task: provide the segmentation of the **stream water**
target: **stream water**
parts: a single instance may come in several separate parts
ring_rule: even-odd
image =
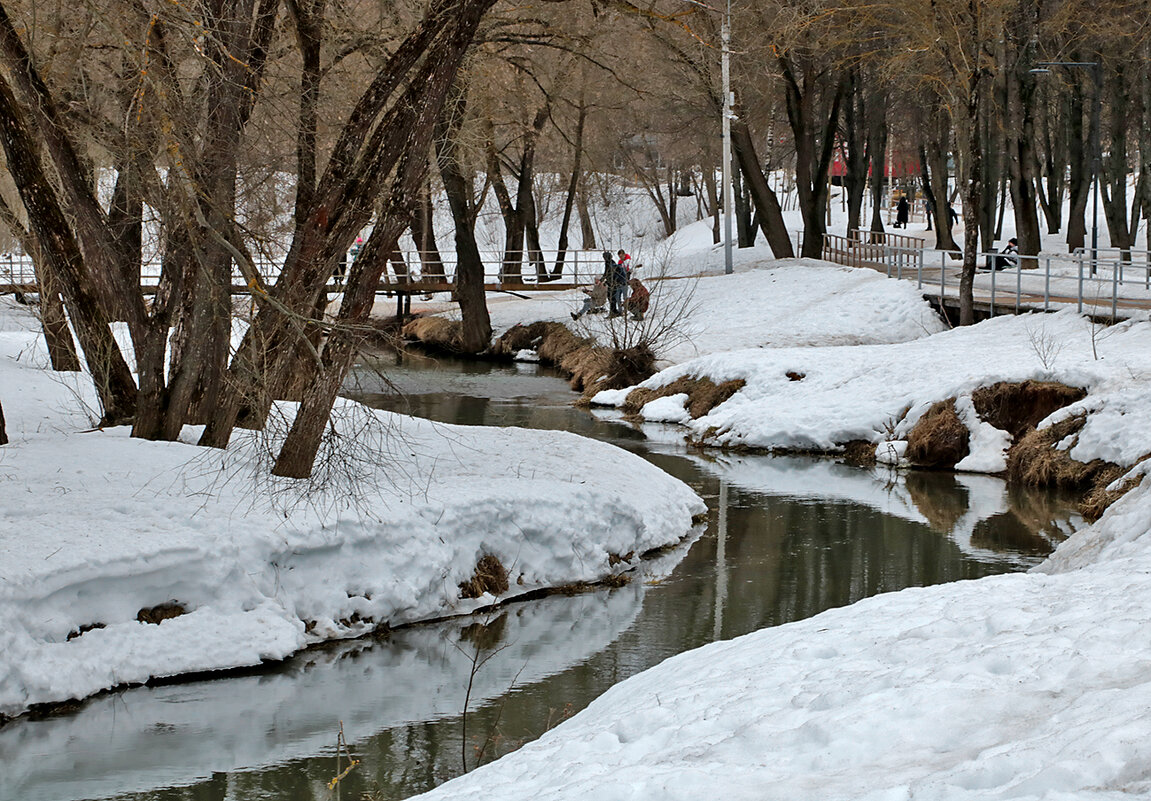
[[[1036,563],[1081,523],[1069,497],[1010,489],[996,477],[863,470],[819,459],[693,453],[684,447],[676,429],[636,426],[571,407],[572,394],[564,381],[532,365],[505,366],[408,358],[399,364],[384,360],[388,383],[364,367],[347,393],[378,406],[452,423],[560,428],[601,439],[638,453],[693,486],[710,504],[706,529],[685,546],[645,565],[627,586],[511,604],[489,615],[396,630],[384,636],[313,649],[272,669],[226,678],[127,690],[94,698],[73,711],[39,720],[20,720],[0,729],[0,801],[66,801],[105,798],[165,801],[294,800],[335,798],[327,783],[348,765],[336,752],[340,726],[357,764],[339,786],[341,799],[402,798],[425,790],[539,735],[583,707],[608,687],[680,651],[815,614],[881,592],[1023,569]],[[472,686],[466,724],[462,712],[469,681]]]

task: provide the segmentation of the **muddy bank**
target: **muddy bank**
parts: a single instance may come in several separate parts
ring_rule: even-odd
[[[561,323],[541,321],[525,325],[515,325],[498,338],[488,350],[480,354],[467,354],[460,346],[461,327],[459,322],[435,316],[429,316],[410,320],[402,329],[403,337],[425,348],[468,358],[486,358],[512,362],[522,351],[532,351],[540,362],[556,368],[568,377],[572,389],[582,394],[579,402],[586,402],[597,392],[607,389],[618,389],[635,385],[655,373],[655,354],[645,345],[621,349],[602,347],[590,338],[578,336]]]

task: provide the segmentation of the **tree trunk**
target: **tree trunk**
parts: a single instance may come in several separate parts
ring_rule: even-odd
[[[1130,121],[1141,117],[1137,112],[1133,113],[1126,70],[1118,61],[1112,74],[1106,82],[1109,96],[1104,106],[1107,111],[1107,145],[1102,163],[1101,187],[1104,210],[1111,246],[1120,249],[1128,259],[1133,240],[1128,222],[1127,188],[1128,168],[1128,145]]]
[[[459,158],[458,135],[466,114],[466,87],[457,80],[437,122],[435,138],[437,161],[454,224],[454,238],[457,256],[456,279],[456,298],[460,306],[462,322],[462,348],[465,352],[476,353],[487,347],[490,341],[492,330],[484,287],[484,267],[475,237],[474,229],[476,221],[472,179],[464,171]]]
[[[1086,230],[1085,215],[1091,191],[1092,173],[1092,159],[1090,143],[1094,141],[1094,121],[1090,122],[1085,132],[1083,118],[1085,107],[1082,85],[1076,80],[1069,102],[1069,125],[1070,129],[1068,141],[1069,183],[1068,189],[1070,201],[1066,238],[1069,252],[1073,252],[1084,247]]]
[[[573,146],[573,163],[568,183],[558,241],[558,250],[555,266],[550,278],[557,280],[562,276],[569,244],[569,229],[581,178],[584,132],[587,115],[587,109],[584,98],[584,92],[581,84],[575,135]]]
[[[936,250],[957,251],[961,249],[954,239],[949,199],[947,157],[949,152],[950,130],[946,116],[939,106],[932,110],[932,123],[925,144],[930,171],[931,188],[935,199],[936,239]]]
[[[433,206],[429,187],[426,182],[419,190],[417,200],[410,217],[410,226],[413,240],[421,262],[421,274],[423,278],[442,279],[446,278],[443,262],[435,236]]]
[[[712,233],[713,245],[719,244],[721,240],[721,230],[720,219],[722,211],[722,203],[717,188],[714,165],[707,165],[703,171],[703,176],[708,198],[708,203],[712,211]],[[735,121],[733,121],[732,132],[733,152],[737,152],[734,133]],[[781,256],[773,248],[773,253],[777,258],[781,258]],[[786,230],[783,231],[784,239],[787,240]],[[788,247],[790,250],[790,243],[788,239]],[[759,202],[758,197],[755,202]],[[763,218],[761,214],[761,222]]]
[[[598,248],[591,216],[589,210],[585,192],[582,188],[577,192],[576,204],[579,215],[581,227],[581,245],[583,250],[594,250]]]
[[[805,222],[801,256],[818,259],[822,254],[828,184],[827,178],[833,154],[840,107],[845,92],[846,80],[840,77],[833,88],[821,85],[821,80],[809,58],[799,70],[786,55],[778,58],[783,75],[788,117],[792,130],[796,148],[796,181],[801,213]],[[817,96],[821,90],[831,98],[825,98],[826,114],[822,118],[817,107]]]
[[[848,88],[844,111],[845,170],[844,186],[847,196],[848,213],[846,235],[850,236],[861,228],[862,210],[866,188],[869,159],[868,147],[869,139],[869,119],[876,114],[871,112],[862,77],[857,69],[852,69],[848,75]],[[882,104],[882,100],[877,98],[875,104]]]
[[[794,258],[794,251],[786,227],[778,198],[768,184],[755,149],[749,127],[741,114],[731,121],[731,135],[733,155],[746,182],[761,226],[775,258]],[[710,206],[717,210],[713,232],[713,243],[719,243],[719,206],[714,177],[714,169],[704,169],[704,176]]]
[[[353,264],[335,327],[324,349],[322,369],[318,370],[302,401],[272,472],[277,476],[308,477],[330,418],[334,400],[356,353],[356,333],[370,312],[387,255],[394,250],[396,241],[407,223],[407,200],[424,179],[435,128],[459,68],[480,21],[495,0],[457,0],[446,23],[441,46],[429,53],[420,74],[413,77],[406,94],[396,107],[402,124],[388,130],[388,138],[367,144],[393,150],[399,163],[388,195],[389,201],[364,248],[364,259]]]
[[[129,421],[135,412],[136,387],[130,370],[112,336],[105,310],[90,285],[80,249],[36,154],[36,149],[7,81],[0,79],[0,135],[8,162],[7,167],[17,187],[28,215],[30,229],[37,242],[45,267],[59,283],[60,290],[72,312],[72,322],[91,373],[102,409],[104,424],[116,425]]]

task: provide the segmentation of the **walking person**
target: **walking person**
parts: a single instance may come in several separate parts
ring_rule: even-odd
[[[934,210],[930,198],[926,197],[924,199],[925,214],[927,223],[926,231],[932,231],[932,219]]]

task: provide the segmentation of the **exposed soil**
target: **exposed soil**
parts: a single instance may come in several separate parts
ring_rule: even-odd
[[[140,609],[136,617],[137,621],[149,624],[158,624],[164,620],[174,618],[186,614],[188,610],[182,605],[176,601],[172,601],[149,608]]]
[[[997,428],[1009,432],[1016,441],[1030,429],[1034,429],[1040,422],[1054,412],[1086,397],[1086,390],[1053,382],[1041,382],[1028,380],[1020,383],[1001,382],[981,388],[972,393],[972,401],[980,418]]]

